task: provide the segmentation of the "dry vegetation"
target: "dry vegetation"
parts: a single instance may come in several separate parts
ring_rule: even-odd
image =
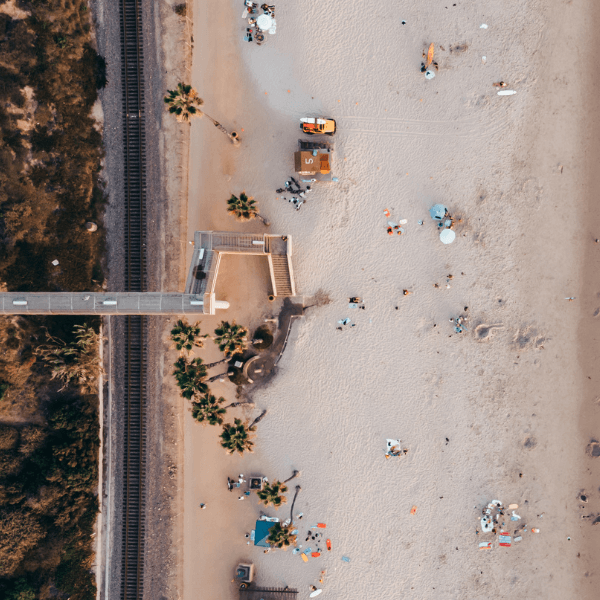
[[[97,511],[96,491],[98,470],[98,434],[97,395],[84,395],[80,387],[66,387],[62,382],[52,378],[52,367],[38,350],[59,338],[67,341],[72,346],[77,343],[77,330],[73,326],[75,319],[63,318],[42,319],[13,317],[0,319],[0,369],[6,389],[0,403],[0,598],[47,598],[54,588],[72,599],[91,599],[95,597],[94,577],[90,570],[92,559],[92,533]],[[52,331],[52,339],[45,330]]]
[[[0,132],[3,142],[0,146],[0,279],[10,290],[83,290],[101,282],[100,258],[102,234],[88,234],[84,228],[86,220],[99,221],[104,195],[98,181],[101,156],[101,137],[89,113],[97,97],[97,85],[101,85],[104,71],[102,61],[90,45],[90,20],[86,4],[78,0],[39,0],[31,4],[20,3],[21,8],[31,11],[29,18],[17,20],[0,13]],[[61,263],[57,268],[50,264],[55,258]]]
[[[101,164],[101,133],[89,113],[97,97],[97,88],[104,84],[104,64],[91,46],[91,23],[87,4],[79,0],[16,0],[16,9],[0,5],[0,80],[0,287],[9,290],[94,290],[102,285],[103,230],[101,220],[104,195],[99,179]],[[77,342],[73,332],[78,319],[2,317],[0,321],[0,598],[8,600],[30,600],[53,597],[91,600],[96,594],[91,570],[93,526],[97,511],[96,501],[98,440],[97,395],[84,393],[71,379],[68,387],[52,377],[51,367],[39,355],[38,347],[62,340],[71,346]],[[96,221],[100,229],[91,235],[84,230],[85,221]],[[58,268],[50,263],[58,258]]]

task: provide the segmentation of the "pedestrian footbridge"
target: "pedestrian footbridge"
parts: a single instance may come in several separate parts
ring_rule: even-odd
[[[206,312],[205,301],[209,302],[209,309],[213,315],[216,308],[225,309],[229,307],[229,303],[215,300],[190,294],[150,292],[138,292],[101,293],[81,292],[76,293],[66,292],[33,293],[14,292],[0,294],[0,314],[23,314],[42,315],[53,314],[112,315],[147,315],[196,314]]]
[[[225,232],[197,231],[194,238],[194,251],[184,293],[140,292],[121,292],[105,293],[83,292],[20,292],[0,293],[0,314],[21,314],[44,315],[50,314],[119,315],[215,314],[216,309],[228,309],[229,302],[215,300],[215,289],[221,258],[224,254],[245,254],[264,255],[268,260],[274,297],[296,296],[291,259],[292,245],[290,236]]]

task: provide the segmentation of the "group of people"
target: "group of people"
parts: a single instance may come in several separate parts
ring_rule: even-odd
[[[242,18],[247,18],[248,27],[246,29],[245,41],[250,42],[256,41],[257,45],[261,45],[265,40],[265,33],[258,27],[257,20],[259,17],[258,11],[259,5],[251,0],[245,0],[246,10]],[[274,24],[275,14],[275,5],[269,5],[265,3],[260,6],[264,14],[272,18]],[[274,29],[270,32],[274,34]]]
[[[289,199],[286,195],[281,198],[294,205],[296,210],[300,210],[301,206],[306,202],[306,196],[312,191],[311,186],[302,187],[294,177],[290,177],[290,179],[286,181],[284,185],[286,187],[277,189],[276,192],[281,194],[286,193],[292,194]]]

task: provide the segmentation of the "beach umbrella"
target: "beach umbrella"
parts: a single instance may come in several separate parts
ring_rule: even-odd
[[[450,229],[444,229],[440,234],[440,240],[445,244],[449,244],[453,242],[455,238],[455,232]]]
[[[264,31],[268,30],[272,27],[273,23],[273,21],[272,17],[266,14],[261,14],[257,19],[256,23],[259,28]]]
[[[447,208],[444,205],[440,204],[435,204],[429,211],[432,219],[436,219],[440,220],[443,219],[447,212]]]

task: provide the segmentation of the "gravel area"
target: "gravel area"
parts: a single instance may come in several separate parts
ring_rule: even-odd
[[[180,290],[185,277],[185,232],[186,220],[187,174],[180,165],[186,165],[189,131],[167,116],[162,99],[167,88],[185,79],[190,59],[190,48],[183,43],[187,21],[173,12],[174,2],[155,3],[145,0],[141,3],[144,41],[147,209],[147,290]],[[144,574],[144,597],[162,600],[178,598],[181,590],[181,563],[177,541],[181,538],[181,452],[183,444],[178,442],[179,424],[183,407],[178,395],[163,389],[164,358],[169,320],[161,317],[147,318],[146,346],[148,351],[148,378],[146,480],[146,536]],[[108,86],[100,93],[104,119],[104,177],[109,198],[105,219],[107,234],[107,289],[124,290],[124,211],[122,94],[119,3],[114,0],[91,1],[96,27],[97,50],[107,61]],[[103,516],[100,547],[105,551],[97,560],[99,599],[120,598],[122,514],[122,482],[123,366],[124,355],[123,338],[124,318],[112,317],[104,323],[109,339],[105,347],[108,383],[104,400],[104,469],[101,511]]]

